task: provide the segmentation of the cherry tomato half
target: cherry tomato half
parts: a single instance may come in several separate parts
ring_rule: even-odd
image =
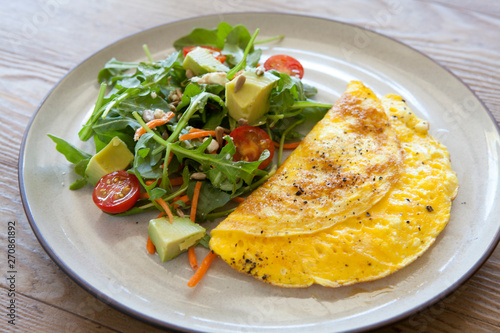
[[[304,73],[304,69],[300,62],[294,58],[290,56],[284,55],[273,55],[265,61],[264,66],[266,70],[274,69],[282,73],[288,74],[290,76],[295,76],[302,80]]]
[[[212,55],[218,60],[222,63],[224,63],[226,59],[226,55],[221,54],[222,50],[214,47],[206,46],[200,46],[200,47],[208,49],[212,51]],[[198,46],[189,46],[183,48],[183,53],[184,57],[191,51],[197,47]]]
[[[113,214],[124,212],[133,207],[139,198],[140,191],[139,182],[136,176],[120,170],[107,174],[100,179],[93,192],[93,201],[99,208],[105,212]]]
[[[233,161],[248,161],[250,162],[258,160],[264,150],[269,150],[270,156],[259,165],[259,169],[263,169],[269,165],[272,160],[274,153],[274,146],[272,141],[268,134],[265,131],[258,127],[246,125],[244,126],[238,127],[230,133],[230,137],[232,138],[236,148],[236,151],[233,157]]]

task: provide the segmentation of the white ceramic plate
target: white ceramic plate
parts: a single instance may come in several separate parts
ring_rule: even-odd
[[[499,239],[500,219],[499,165],[500,143],[498,128],[486,108],[462,82],[426,56],[392,39],[351,25],[323,19],[283,14],[253,13],[206,16],[170,23],[131,35],[101,50],[76,67],[57,84],[34,115],[23,141],[19,165],[20,187],[25,210],[34,232],[42,245],[55,262],[79,284],[100,299],[131,315],[157,325],[185,330],[222,332],[229,331],[309,331],[322,332],[360,330],[377,327],[401,319],[443,298],[473,274],[492,252]],[[125,61],[146,60],[141,47],[146,42],[157,60],[173,52],[172,42],[196,27],[214,28],[222,19],[233,24],[242,23],[251,31],[260,27],[260,38],[286,34],[284,41],[266,45],[264,55],[285,53],[300,59],[305,68],[304,80],[319,88],[318,101],[333,102],[341,95],[350,79],[361,80],[381,96],[387,93],[401,94],[419,116],[430,121],[432,134],[448,146],[460,183],[460,192],[453,205],[451,221],[434,245],[417,261],[389,277],[373,282],[333,289],[316,286],[298,290],[273,287],[234,271],[221,260],[215,262],[202,282],[192,290],[185,285],[193,273],[184,255],[171,262],[163,263],[145,251],[149,215],[115,218],[101,213],[92,203],[90,187],[72,192],[67,187],[75,179],[68,163],[45,134],[52,133],[88,150],[91,145],[79,143],[77,133],[98,92],[97,72],[112,56]],[[200,259],[206,254],[202,249],[196,249]]]

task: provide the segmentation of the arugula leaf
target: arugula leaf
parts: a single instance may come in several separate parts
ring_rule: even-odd
[[[165,142],[170,143],[178,139],[180,133],[186,126],[193,115],[197,112],[203,112],[207,103],[210,98],[220,105],[224,113],[227,113],[227,109],[224,102],[220,96],[211,93],[205,92],[201,92],[191,98],[189,106],[186,110],[182,115],[177,124],[173,132]]]
[[[194,28],[191,33],[176,40],[173,45],[176,50],[180,50],[184,47],[189,46],[208,46],[215,47],[221,49],[224,47],[224,43],[227,36],[233,29],[232,26],[225,22],[221,22],[216,29]]]
[[[150,200],[154,200],[157,199],[162,198],[162,196],[166,194],[166,190],[162,188],[158,187],[154,187],[150,192]]]
[[[304,85],[300,79],[288,75],[271,69],[269,72],[279,78],[276,85],[271,92],[270,101],[270,108],[268,114],[264,117],[269,120],[268,127],[279,131],[279,127],[286,129],[288,125],[282,122],[287,118],[300,118],[306,116],[319,120],[332,106],[331,104],[318,103],[309,99],[308,96],[316,94],[316,89],[308,85]],[[293,130],[287,138],[297,137]]]
[[[163,155],[163,151],[156,154],[151,154],[156,149],[162,145],[156,142],[153,138],[154,134],[150,133],[146,133],[141,136],[138,141],[135,147],[135,155],[133,163],[133,167],[135,171],[141,175],[141,177],[148,179],[156,179],[161,177],[163,172],[161,167]]]
[[[198,95],[204,91],[201,86],[193,83],[189,83],[185,88],[184,92],[183,92],[180,104],[177,106],[177,110],[181,110],[186,107],[190,104],[191,100],[194,96]]]
[[[243,67],[246,65],[254,67],[257,66],[261,56],[262,50],[254,48],[254,42],[256,35],[253,38],[245,26],[241,25],[236,25],[232,31],[227,36],[222,54],[226,55],[228,64],[232,66],[236,66],[246,58]],[[245,52],[248,45],[248,51],[245,57]]]
[[[280,78],[279,79],[276,85],[273,89],[271,93],[270,102],[270,113],[283,113],[288,110],[289,110],[296,100],[301,101],[305,99],[305,95],[303,89],[302,82],[297,78],[291,77],[285,73],[281,73],[271,69],[270,73]]]
[[[139,64],[134,62],[122,62],[113,57],[113,58],[109,60],[99,72],[98,75],[98,83],[103,83],[104,82],[111,85],[117,80],[126,77],[132,74],[124,74],[126,71],[137,68]]]
[[[146,185],[139,171],[135,168],[133,168],[133,170],[128,171],[132,173],[138,178],[139,182],[146,191],[148,195],[149,199],[153,206],[154,207],[159,210],[162,211],[160,205],[154,200],[159,198],[157,197],[158,193],[159,192],[153,193],[153,191],[156,187],[157,183],[157,181],[156,181],[149,185]]]
[[[93,127],[100,119],[104,119],[113,111],[119,112],[122,104],[127,105],[127,102],[143,97],[153,99],[150,97],[151,92],[157,92],[161,90],[160,86],[166,86],[168,82],[167,74],[175,67],[182,67],[182,52],[175,52],[164,60],[151,63],[139,63],[134,74],[123,78],[116,79],[114,86],[107,96],[102,97],[103,91],[102,86],[100,92],[100,97],[92,115],[79,132],[79,136],[82,141],[87,141],[95,133]],[[124,111],[130,111],[125,108],[120,110]]]
[[[314,97],[317,93],[317,88],[309,84],[302,82],[304,93],[304,94],[306,98],[310,98]]]
[[[259,29],[256,29],[256,30],[249,40],[245,48],[245,50],[241,59],[227,74],[227,79],[232,80],[235,74],[239,71],[245,68],[247,64],[246,62],[248,54],[253,50],[253,44],[259,32]]]
[[[230,194],[215,187],[208,181],[203,181],[200,191],[196,212],[197,220],[204,221],[207,215],[215,209],[222,207],[228,203],[232,199]],[[192,200],[193,195],[195,186],[197,181],[191,180],[188,187],[187,192],[188,197]]]
[[[63,139],[50,134],[47,134],[49,138],[51,138],[54,143],[56,143],[56,150],[63,154],[69,162],[75,165],[74,167],[75,173],[83,178],[76,180],[70,187],[71,190],[75,190],[80,188],[84,186],[87,182],[87,178],[85,172],[87,166],[92,156],[92,155],[85,152],[77,148]]]
[[[89,159],[93,156],[77,148],[63,139],[50,134],[47,134],[48,137],[51,138],[54,143],[56,143],[56,150],[63,154],[70,163],[76,164],[85,159]]]
[[[211,142],[211,137],[194,150],[186,149],[178,142],[170,144],[171,150],[181,162],[185,159],[192,159],[200,164],[199,168],[202,172],[206,172],[208,177],[212,183],[214,187],[219,188],[223,185],[226,180],[232,184],[234,192],[235,187],[240,187],[239,179],[243,180],[245,183],[250,184],[254,176],[267,174],[267,172],[257,169],[260,163],[270,155],[267,149],[262,155],[259,161],[252,162],[238,161],[236,162],[232,161],[232,157],[235,153],[236,149],[232,140],[229,136],[225,136],[227,143],[218,154],[205,154],[205,150]]]
[[[215,47],[221,49],[223,54],[227,56],[227,63],[231,66],[235,66],[243,60],[243,58],[247,56],[246,64],[250,66],[256,66],[262,53],[261,49],[254,49],[253,42],[250,46],[246,56],[245,55],[245,49],[249,43],[252,37],[246,27],[242,25],[236,25],[233,27],[226,22],[220,22],[216,29],[195,28],[189,34],[178,39],[174,43],[175,50],[180,50],[184,47],[191,46],[206,46]]]
[[[199,104],[198,110],[199,112],[199,116],[193,115],[190,119],[194,120],[199,120],[200,124],[194,124],[193,125],[198,125],[206,129],[213,130],[222,123],[227,114],[227,109],[222,98],[224,98],[217,94],[224,92],[224,87],[220,85],[203,85],[201,86],[196,83],[191,83],[187,85],[182,97],[181,101],[176,110],[181,110],[188,105],[190,105],[193,98],[203,97],[204,98],[197,99]],[[209,102],[209,99],[215,100],[216,104],[211,104],[209,108],[206,107]],[[199,96],[203,93],[207,93],[202,96]]]
[[[87,184],[88,182],[86,178],[79,178],[81,179],[77,179],[73,184],[72,183],[69,187],[70,190],[76,190],[81,188]]]
[[[200,239],[198,244],[199,244],[208,249],[210,249],[209,244],[210,239],[210,235],[206,233],[205,234],[205,235]]]

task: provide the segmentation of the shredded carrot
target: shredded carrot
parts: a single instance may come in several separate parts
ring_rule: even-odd
[[[179,136],[179,140],[182,141],[196,138],[205,137],[209,136],[216,137],[215,131],[207,130],[201,130],[199,131],[195,131],[191,133],[186,134]]]
[[[187,285],[190,287],[195,287],[206,273],[209,267],[213,261],[217,256],[213,251],[210,251],[206,257],[204,259],[195,273],[192,277],[188,282]]]
[[[194,222],[195,222],[196,212],[198,201],[199,196],[202,183],[201,181],[197,181],[194,191],[193,196],[191,207],[190,219]]]
[[[190,201],[189,197],[187,196],[189,195],[185,195],[183,196],[179,196],[173,199],[172,202],[174,202],[174,203],[180,200],[184,202],[186,204],[188,204]],[[173,208],[178,208],[179,206],[178,204],[174,204]]]
[[[156,217],[159,218],[163,216],[166,215],[165,212],[160,212],[160,214]]]
[[[180,195],[176,197],[172,200],[174,202],[180,200],[181,200],[186,203],[188,203],[190,200],[188,195],[187,194],[185,195]]]
[[[167,166],[169,165],[174,155],[172,152],[171,152],[168,159]]]
[[[183,178],[184,177],[178,177],[174,178],[171,178],[170,180],[170,184],[173,186],[178,186],[183,184],[184,183]]]
[[[150,185],[154,183],[155,182],[157,182],[157,184],[161,183],[161,177],[160,179],[154,180],[147,180],[146,179],[145,184],[149,186]]]
[[[193,270],[195,271],[198,269],[198,265],[197,260],[194,249],[194,247],[190,247],[188,250],[188,256],[190,264]]]
[[[168,216],[169,218],[169,222],[172,223],[173,223],[173,215],[167,203],[161,198],[157,199],[154,200],[163,208],[165,212]]]
[[[173,112],[169,111],[161,118],[152,120],[146,123],[146,126],[151,129],[152,129],[158,126],[163,125],[170,121],[175,115]],[[146,133],[146,131],[143,127],[139,127],[136,131],[134,136],[134,140],[137,141],[140,137],[141,136]]]
[[[167,167],[169,165],[174,155],[173,153],[170,153],[167,163]],[[160,167],[162,169],[164,168],[164,164],[161,164]]]
[[[147,245],[147,250],[149,254],[154,254],[156,250],[155,251],[155,247],[148,234]]]
[[[189,131],[189,133],[200,132],[207,131],[203,129],[191,128]]]
[[[183,184],[183,177],[176,177],[170,179],[170,184],[173,186],[178,186]],[[145,181],[145,185],[149,185],[148,186],[156,182],[159,184],[162,182],[162,179],[160,178],[156,180],[147,180]]]
[[[231,200],[235,202],[241,203],[246,200],[244,199],[246,198],[241,197],[235,197],[231,199]]]
[[[149,197],[148,193],[147,192],[143,192],[139,194],[139,199],[148,199]]]
[[[199,195],[202,183],[201,181],[197,181],[194,192],[193,197],[191,208],[191,212],[190,217],[191,221],[195,222],[196,212]],[[190,247],[188,250],[188,255],[190,264],[192,268],[196,271],[195,276],[198,272],[198,266],[197,261],[194,250],[194,247]],[[180,197],[179,196],[178,200],[182,200],[185,202],[187,202],[183,200],[189,200],[189,198],[187,195]],[[193,287],[197,284],[199,280],[192,283],[194,283]],[[191,283],[192,278],[188,284]],[[176,201],[175,198],[174,201]]]
[[[297,148],[300,143],[300,142],[301,141],[297,142],[283,144],[283,148],[286,149],[293,149]],[[277,142],[272,141],[275,147],[279,147],[281,145]]]

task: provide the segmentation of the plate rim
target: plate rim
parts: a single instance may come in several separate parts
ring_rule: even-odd
[[[42,235],[33,217],[28,200],[23,176],[26,144],[27,139],[35,119],[47,100],[69,75],[99,53],[135,35],[148,32],[168,25],[187,21],[215,17],[219,17],[222,21],[226,16],[249,15],[256,15],[263,14],[270,15],[308,18],[336,23],[365,31],[390,40],[423,56],[443,69],[468,90],[485,111],[496,129],[496,133],[500,138],[500,126],[489,109],[472,88],[447,67],[423,52],[395,38],[365,27],[352,23],[324,17],[312,14],[301,14],[286,12],[252,11],[248,12],[229,12],[198,15],[170,21],[152,26],[130,33],[111,42],[87,56],[67,71],[51,88],[36,108],[27,125],[23,135],[18,157],[18,183],[23,209],[32,230],[41,246],[53,262],[80,287],[101,301],[119,311],[143,322],[163,329],[168,328],[190,333],[194,328],[178,326],[169,322],[161,321],[142,313],[119,302],[99,291],[81,278],[58,257]],[[473,266],[454,283],[424,303],[398,315],[348,331],[366,331],[375,329],[399,322],[430,307],[448,296],[469,280],[487,262],[500,242],[500,227],[492,241],[481,257]]]

